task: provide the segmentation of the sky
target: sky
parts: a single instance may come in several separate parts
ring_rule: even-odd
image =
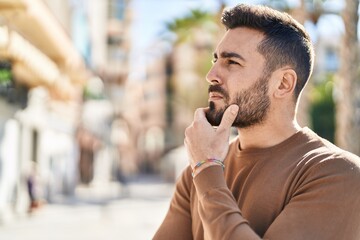
[[[132,0],[131,5],[133,17],[132,39],[134,44],[133,48],[143,51],[165,31],[165,23],[170,21],[177,17],[183,16],[191,10],[195,8],[198,9],[207,10],[215,12],[219,9],[219,0]],[[320,24],[332,26],[328,29],[325,27],[321,27],[320,31],[331,34],[333,30],[338,31],[341,26],[336,19],[327,17],[327,20]],[[260,3],[262,0],[226,0],[227,6],[233,6],[239,3]],[[328,6],[332,6],[332,8],[342,8],[342,1],[338,0],[327,0]],[[299,3],[299,0],[288,0],[288,3],[295,5]]]
[[[192,9],[199,9],[213,11],[218,11],[219,5],[217,0],[132,0],[131,7],[133,10],[133,31],[132,35],[134,40],[135,47],[142,49],[147,46],[148,46],[149,42],[156,40],[165,29],[165,23],[170,21],[175,18],[183,16]],[[227,2],[230,6],[240,2],[248,2],[250,1],[228,0]]]
[[[136,62],[136,66],[140,65],[139,62],[143,61],[147,51],[165,31],[166,23],[171,21],[175,18],[182,17],[192,9],[200,9],[214,12],[219,9],[219,0],[131,0],[132,18],[132,61]],[[343,27],[341,20],[338,16],[326,16],[320,19],[316,32],[314,32],[315,27],[310,24],[305,25],[315,41],[318,33],[328,36],[330,36],[341,34]],[[225,0],[227,6],[233,6],[239,3],[247,3],[254,4],[263,2],[265,0]],[[326,0],[326,3],[329,8],[341,9],[343,6],[343,0]],[[290,5],[295,5],[299,4],[299,0],[287,0]],[[139,68],[134,71],[138,72]]]
[[[147,54],[149,47],[155,43],[165,31],[166,23],[178,17],[185,15],[190,9],[199,8],[206,10],[215,11],[218,7],[215,0],[132,0],[131,4],[132,12],[132,40],[131,63],[130,79],[145,79],[145,69],[147,58]]]
[[[132,0],[130,6],[132,10],[132,39],[131,64],[132,68],[130,78],[140,79],[144,78],[147,54],[150,47],[164,34],[166,29],[165,27],[167,22],[171,22],[175,18],[181,17],[188,13],[192,9],[199,9],[214,12],[219,9],[219,0]],[[227,5],[232,6],[241,3],[257,2],[257,0],[226,0]]]

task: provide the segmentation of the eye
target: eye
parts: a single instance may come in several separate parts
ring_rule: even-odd
[[[217,62],[217,58],[213,58],[211,61],[213,64]]]
[[[227,61],[229,65],[235,64],[236,65],[241,65],[239,63],[230,59]]]

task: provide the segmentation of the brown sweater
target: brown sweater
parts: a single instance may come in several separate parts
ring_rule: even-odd
[[[204,170],[192,179],[190,167],[186,169],[178,181],[174,195],[171,201],[169,210],[162,224],[153,239],[160,240],[192,239],[199,240],[241,239],[304,240],[360,240],[360,158],[340,149],[323,139],[319,137],[308,128],[304,128],[285,141],[275,146],[264,149],[257,149],[239,150],[239,139],[232,142],[225,163],[226,167],[224,174],[221,167],[212,166]]]

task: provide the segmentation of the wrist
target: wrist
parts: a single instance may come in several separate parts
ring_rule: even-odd
[[[192,167],[192,174],[193,178],[197,175],[202,171],[207,168],[211,166],[221,166],[224,170],[225,166],[221,160],[215,159],[207,159],[200,162],[198,162],[193,166]]]

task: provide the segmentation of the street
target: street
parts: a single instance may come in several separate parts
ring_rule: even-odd
[[[145,178],[128,184],[127,189],[119,189],[118,184],[104,186],[82,187],[78,187],[74,198],[58,199],[56,203],[46,204],[32,214],[25,216],[17,216],[12,221],[0,226],[0,240],[73,240],[77,239],[92,240],[110,240],[115,239],[125,240],[150,239],[163,219],[169,206],[169,201],[174,189],[173,184],[165,183],[152,178]]]

